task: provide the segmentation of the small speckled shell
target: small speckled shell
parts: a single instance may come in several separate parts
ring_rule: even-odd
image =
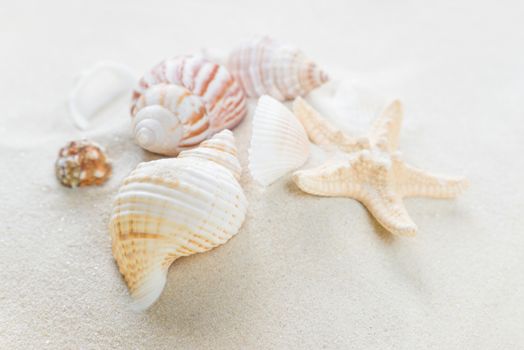
[[[294,47],[283,45],[268,37],[258,37],[243,43],[231,52],[228,61],[227,66],[231,73],[240,83],[249,97],[259,97],[263,95],[268,95],[279,100],[288,100],[306,94],[313,89],[321,85],[328,80],[327,75],[313,62],[306,58],[302,52]]]
[[[168,268],[173,261],[180,257],[207,251],[224,243],[237,233],[245,218],[247,202],[242,189],[237,180],[240,173],[240,165],[236,157],[233,134],[228,130],[224,130],[195,149],[182,152],[178,158],[163,159],[140,164],[125,180],[116,198],[110,223],[113,255],[135,301],[136,309],[145,309],[155,302],[163,290]]]
[[[168,155],[174,155],[185,148],[197,145],[203,140],[224,129],[232,128],[238,124],[246,114],[246,106],[245,95],[241,88],[225,67],[208,61],[200,56],[181,56],[165,60],[157,65],[142,78],[133,94],[131,109],[135,137],[139,145],[153,152]]]
[[[96,185],[100,185],[107,181],[111,174],[112,167],[102,147],[96,143],[88,140],[82,140],[78,141],[72,141],[60,150],[55,166],[56,175],[61,184],[68,187],[78,187]]]

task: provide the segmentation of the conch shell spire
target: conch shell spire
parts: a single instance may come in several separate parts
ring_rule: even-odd
[[[310,91],[322,85],[327,82],[329,78],[325,71],[320,68],[316,63],[310,60],[304,60],[301,64],[298,70],[299,75],[298,79],[301,85],[305,91]]]
[[[237,157],[237,150],[234,139],[233,133],[229,130],[226,129],[215,135],[210,139],[203,142],[197,148],[181,152],[179,158],[191,157],[204,159],[212,161],[228,169],[234,176],[237,180],[240,178],[241,170],[241,166]]]

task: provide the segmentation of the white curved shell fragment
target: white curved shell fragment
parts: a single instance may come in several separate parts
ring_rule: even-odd
[[[145,309],[155,302],[163,290],[168,269],[172,262],[180,257],[207,251],[224,243],[237,233],[244,220],[247,208],[247,201],[240,185],[231,171],[226,167],[212,160],[186,154],[180,158],[163,159],[139,164],[135,170],[126,178],[116,197],[110,223],[113,255],[135,301],[134,308]],[[227,139],[230,137],[218,134],[216,139]]]
[[[249,151],[249,170],[253,178],[261,184],[267,186],[289,172],[298,168],[304,164],[308,158],[310,153],[310,144],[304,128],[290,110],[273,98],[268,96],[262,96],[259,100],[254,114],[252,136]]]

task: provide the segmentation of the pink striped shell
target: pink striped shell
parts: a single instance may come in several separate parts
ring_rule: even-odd
[[[328,76],[313,62],[307,58],[299,49],[282,44],[268,37],[256,37],[251,40],[244,42],[230,53],[227,64],[229,70],[242,86],[249,97],[258,97],[264,95],[269,95],[279,100],[289,100],[306,94],[313,89],[321,85],[328,80]]]
[[[176,155],[179,151],[197,145],[220,130],[232,128],[238,124],[246,114],[246,99],[241,87],[225,67],[208,61],[200,56],[179,56],[161,62],[143,76],[133,94],[131,109],[135,139],[140,146],[152,152],[168,155]]]

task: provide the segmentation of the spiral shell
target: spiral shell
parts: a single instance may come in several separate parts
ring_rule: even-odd
[[[293,99],[298,96],[303,96],[313,89],[321,85],[328,80],[327,75],[313,62],[305,57],[301,51],[291,46],[283,45],[268,37],[257,37],[249,41],[245,42],[231,52],[229,56],[227,66],[231,73],[240,83],[249,97],[259,97],[263,95],[269,95],[281,101]]]
[[[226,129],[232,128],[238,124],[246,114],[246,102],[244,93],[239,85],[225,67],[208,61],[200,56],[179,56],[159,63],[139,81],[139,85],[133,94],[131,110],[134,134],[137,142],[140,146],[150,151],[166,155],[177,155],[180,150],[197,145],[217,132]]]
[[[203,142],[198,148],[182,152],[178,158],[164,159],[142,163],[126,178],[116,198],[110,223],[113,255],[135,301],[135,308],[145,309],[155,302],[161,293],[165,284],[168,267],[177,258],[207,251],[224,243],[237,233],[244,220],[247,207],[247,200],[237,179],[240,173],[240,165],[237,158],[233,135],[229,130],[224,130],[209,140]]]
[[[102,147],[93,141],[85,140],[71,141],[67,145],[60,149],[58,157],[55,164],[55,170],[56,176],[62,185],[71,188],[95,185],[100,185],[106,182],[110,177],[112,170],[111,164]]]

